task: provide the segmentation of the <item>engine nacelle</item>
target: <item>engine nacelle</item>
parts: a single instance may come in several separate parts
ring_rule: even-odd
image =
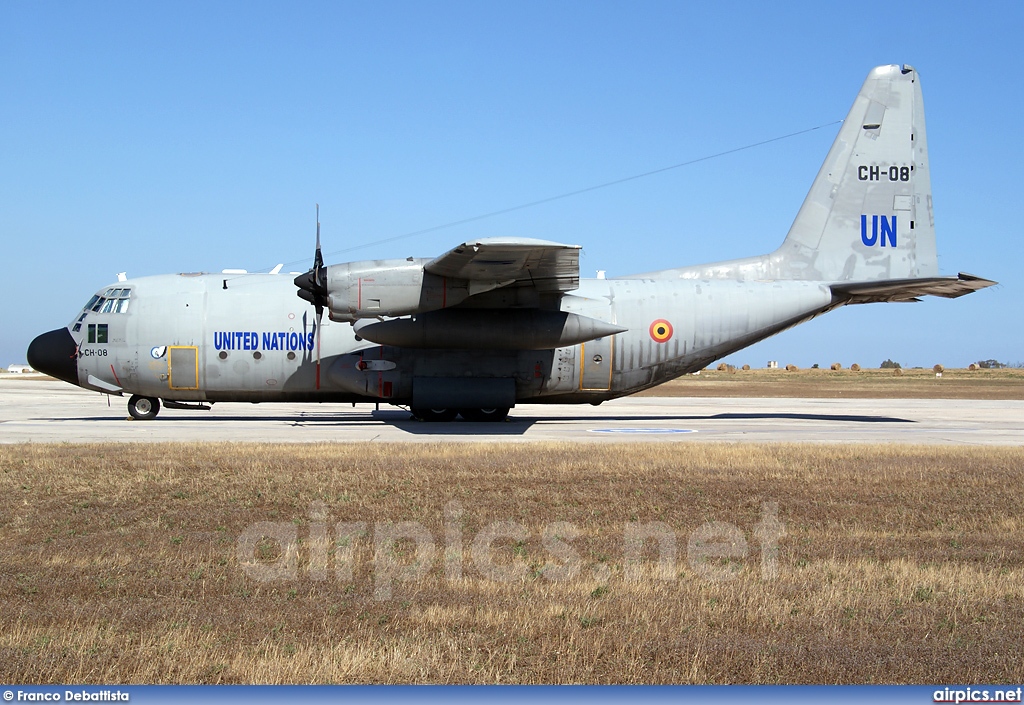
[[[329,299],[329,316],[332,321],[349,322],[364,318],[391,317],[436,310],[462,303],[470,294],[469,282],[430,274],[424,271],[424,264],[430,260],[412,258],[404,260],[375,260],[332,265],[326,268]]]

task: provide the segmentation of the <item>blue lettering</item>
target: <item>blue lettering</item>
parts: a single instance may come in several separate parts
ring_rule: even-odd
[[[868,215],[861,215],[861,238],[864,245],[870,247],[877,245],[884,247],[888,246],[897,247],[897,216],[871,215],[871,231],[869,236],[867,222]]]
[[[311,332],[301,333],[296,332],[244,331],[213,331],[213,345],[216,350],[287,350],[291,351],[306,350],[311,351],[315,349],[316,341],[316,327],[314,326]],[[883,222],[883,236],[895,240],[895,219],[891,225]],[[862,230],[866,232],[865,220],[866,216],[862,216]]]
[[[881,228],[880,243],[881,247],[886,247],[887,238],[891,247],[897,247],[897,216],[893,214],[890,225],[890,219],[883,215],[881,218]]]
[[[868,237],[867,228],[867,215],[861,215],[861,234],[863,245],[870,247],[876,244],[878,237],[878,216],[872,216],[872,233],[870,238]]]

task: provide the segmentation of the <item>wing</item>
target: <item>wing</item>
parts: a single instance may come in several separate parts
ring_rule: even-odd
[[[948,298],[955,298],[996,284],[996,282],[968,274],[961,273],[956,277],[940,277],[885,280],[834,284],[830,286],[833,296],[848,304],[882,302],[903,302],[918,301],[920,296],[933,295]]]
[[[569,245],[531,238],[486,238],[465,243],[430,261],[423,268],[431,274],[485,284],[490,288],[515,284],[531,286],[544,293],[567,292],[579,287],[579,245]]]

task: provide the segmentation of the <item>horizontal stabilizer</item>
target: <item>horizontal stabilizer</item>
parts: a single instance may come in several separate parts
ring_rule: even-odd
[[[883,302],[903,302],[918,301],[920,296],[930,295],[948,298],[956,298],[996,284],[996,282],[972,275],[961,273],[956,277],[938,277],[880,280],[874,281],[832,284],[830,288],[837,302],[848,304]]]

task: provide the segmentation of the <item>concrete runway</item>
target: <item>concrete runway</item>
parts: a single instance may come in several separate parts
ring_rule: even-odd
[[[849,442],[990,445],[1024,445],[1024,401],[860,399],[667,398],[645,397],[615,400],[596,407],[588,405],[522,405],[514,409],[505,423],[426,423],[410,420],[409,412],[385,405],[376,413],[372,405],[266,404],[223,403],[206,412],[162,409],[156,420],[140,422],[128,418],[125,398],[107,397],[59,382],[28,379],[0,378],[0,443],[232,441],[241,442],[454,441],[719,442]]]

